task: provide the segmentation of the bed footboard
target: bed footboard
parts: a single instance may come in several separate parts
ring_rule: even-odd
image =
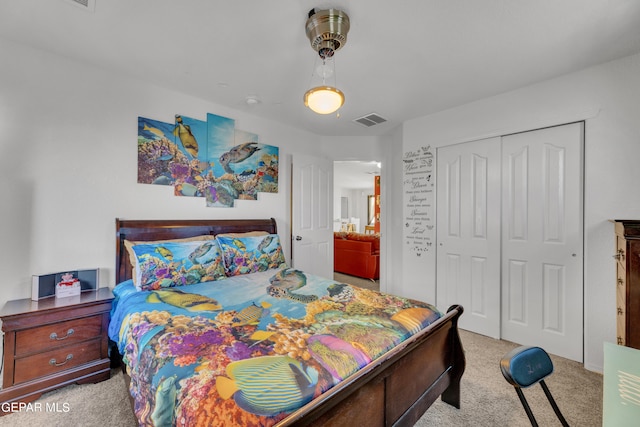
[[[394,350],[384,357],[360,371],[348,381],[344,381],[320,397],[283,420],[278,426],[358,426],[366,419],[369,426],[413,426],[424,413],[439,396],[447,403],[460,409],[460,381],[465,368],[465,359],[457,327],[457,322],[464,309],[460,305],[453,305],[444,317]]]

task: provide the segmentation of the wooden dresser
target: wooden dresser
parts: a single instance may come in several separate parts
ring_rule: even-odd
[[[616,244],[616,251],[614,255],[616,262],[616,284],[617,326],[617,344],[640,349],[640,220],[612,220],[615,226]]]
[[[37,399],[44,392],[73,383],[98,382],[110,378],[110,361],[108,353],[108,336],[107,332],[113,294],[109,288],[102,288],[95,291],[84,292],[78,296],[62,298],[49,298],[38,301],[27,299],[8,301],[0,313],[4,335],[4,364],[3,387],[0,391],[0,402],[27,402]]]

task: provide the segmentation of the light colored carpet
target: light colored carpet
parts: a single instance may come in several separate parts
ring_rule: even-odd
[[[436,402],[417,423],[417,427],[436,426],[530,426],[529,422],[513,388],[504,379],[499,368],[499,362],[502,356],[517,345],[511,343],[493,339],[461,330],[461,336],[467,360],[467,368],[462,379],[461,410],[456,409],[440,401]],[[45,394],[40,400],[43,411],[14,413],[0,418],[0,427],[9,426],[38,426],[132,427],[137,425],[132,413],[123,376],[119,370],[113,370],[111,379],[97,384],[73,385]],[[546,382],[570,426],[602,426],[602,375],[584,370],[581,364],[552,356],[555,371]],[[560,426],[539,385],[524,390],[540,426]],[[47,412],[43,409],[48,405],[62,409],[67,406],[68,412]]]
[[[338,282],[350,284],[364,288],[372,290],[379,291],[380,287],[379,280],[374,280],[357,277],[344,274],[336,272],[335,271],[333,279]]]
[[[25,410],[0,417],[0,426],[13,427],[68,427],[72,426],[95,427],[106,427],[110,426],[125,427],[133,427],[139,425],[133,414],[121,369],[113,369],[111,379],[96,384],[72,385],[44,394],[41,398],[31,404],[34,411]]]
[[[467,366],[461,382],[461,409],[459,410],[438,400],[423,416],[415,426],[421,427],[432,426],[496,426],[523,427],[531,425],[513,387],[506,382],[500,370],[500,359],[507,353],[519,345],[460,330]],[[554,366],[554,373],[545,380],[553,397],[570,426],[588,427],[602,426],[603,375],[586,370],[580,363],[551,355]],[[523,390],[539,426],[561,426],[539,384]]]

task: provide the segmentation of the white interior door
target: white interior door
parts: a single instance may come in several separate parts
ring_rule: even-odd
[[[328,278],[333,278],[333,161],[305,155],[294,154],[292,160],[292,263],[295,268],[320,276]]]
[[[583,238],[582,166],[583,122],[507,136],[503,138],[502,259],[502,339],[528,345],[539,345],[551,353],[579,361],[583,359]]]
[[[437,154],[437,280],[436,284],[437,306],[444,309],[454,303],[461,304],[466,311],[459,322],[461,328],[496,338],[500,337],[500,187],[501,160],[500,151],[501,138],[497,137],[438,149]]]

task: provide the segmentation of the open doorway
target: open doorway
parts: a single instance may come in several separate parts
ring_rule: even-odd
[[[381,165],[379,161],[334,161],[334,168],[334,276],[335,280],[352,284],[372,289],[379,290],[380,254],[380,177]]]

